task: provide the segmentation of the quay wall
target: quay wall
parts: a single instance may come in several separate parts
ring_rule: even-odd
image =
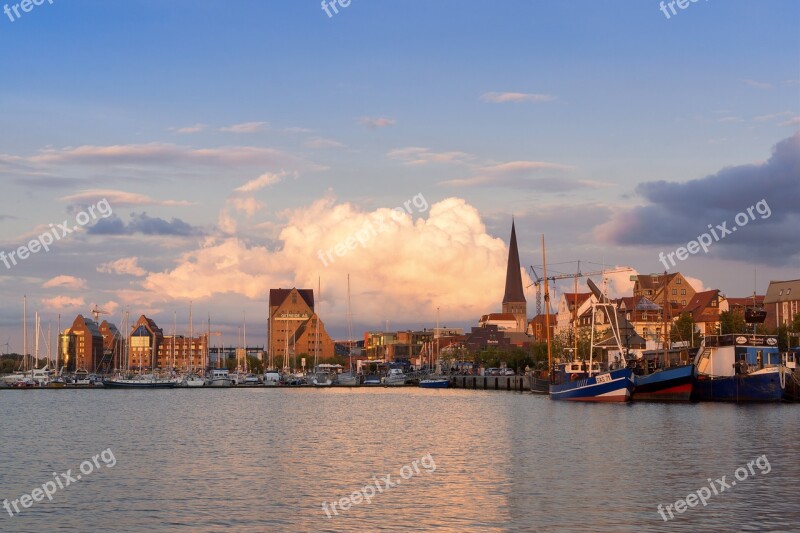
[[[456,388],[486,390],[497,390],[522,392],[532,390],[529,376],[482,376],[458,375],[450,377],[450,383],[452,387]]]

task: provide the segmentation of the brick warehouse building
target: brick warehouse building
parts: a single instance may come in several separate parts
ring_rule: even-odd
[[[314,309],[314,294],[312,289],[293,289],[271,289],[269,295],[269,357],[268,366],[283,368],[300,365],[300,356],[306,355],[312,357],[311,361],[307,360],[307,368],[312,365],[315,352],[322,359],[334,357],[334,343]],[[317,338],[317,325],[319,333]]]

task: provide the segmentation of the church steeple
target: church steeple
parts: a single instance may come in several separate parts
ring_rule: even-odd
[[[516,321],[516,332],[524,333],[527,329],[527,308],[522,281],[520,262],[514,221],[512,217],[512,225],[508,258],[506,279],[505,292],[502,304],[502,314],[512,314]]]
[[[514,303],[526,302],[522,282],[520,261],[519,256],[514,222],[512,217],[512,225],[509,249],[507,268],[505,292],[503,300],[503,304],[515,302]]]

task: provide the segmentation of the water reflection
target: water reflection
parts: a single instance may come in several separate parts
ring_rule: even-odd
[[[3,451],[1,498],[14,499],[109,447],[118,461],[113,469],[102,470],[14,517],[0,517],[2,531],[84,530],[97,531],[191,530],[316,531],[388,530],[491,531],[675,531],[792,530],[800,520],[794,493],[799,472],[797,434],[800,410],[796,405],[753,406],[640,404],[624,405],[574,405],[527,394],[484,391],[389,389],[292,389],[121,391],[4,391],[0,396],[6,415],[0,419],[0,445]],[[768,474],[753,476],[730,490],[666,523],[655,510],[707,485],[707,478],[732,477],[735,469],[766,453],[773,470]],[[417,475],[328,519],[321,505],[348,496],[381,475],[399,479],[399,469],[430,453],[436,462],[436,472]]]

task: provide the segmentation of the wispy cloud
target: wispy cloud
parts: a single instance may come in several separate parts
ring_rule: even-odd
[[[358,122],[363,125],[371,129],[378,128],[386,127],[394,125],[397,122],[393,119],[384,117],[376,117],[364,116],[359,118]]]
[[[460,151],[438,152],[433,152],[431,149],[422,147],[404,147],[406,148],[395,149],[388,152],[387,156],[393,159],[401,160],[404,164],[411,165],[425,165],[430,163],[453,164],[463,164],[474,157],[469,154]]]
[[[239,133],[255,133],[263,131],[267,124],[266,122],[248,122],[244,123],[236,124],[220,128],[220,131],[224,132]]]
[[[270,185],[280,182],[285,174],[266,173],[259,176],[259,177],[249,181],[235,189],[236,192],[240,192],[247,193],[254,192]]]
[[[179,134],[191,134],[198,133],[203,131],[207,128],[207,124],[198,123],[192,126],[180,127],[172,127],[168,130]]]
[[[800,125],[800,116],[796,116],[786,121],[781,123],[780,125],[785,126],[796,126]]]
[[[76,290],[82,290],[87,288],[87,283],[86,279],[79,278],[67,275],[61,275],[50,279],[42,284],[42,288],[54,288],[58,287]]]
[[[248,146],[235,146],[216,148],[195,148],[165,143],[138,144],[101,146],[88,145],[58,149],[45,149],[27,160],[33,163],[44,164],[102,165],[116,164],[121,165],[214,165],[218,166],[239,165],[263,165],[298,162],[296,158],[278,150],[269,148]]]
[[[480,97],[484,101],[492,103],[517,103],[530,102],[539,103],[551,101],[556,99],[556,97],[548,94],[509,92],[487,92]]]
[[[346,145],[342,143],[335,140],[319,137],[312,137],[305,141],[305,146],[310,148],[317,149],[325,149],[346,148]]]
[[[773,85],[771,83],[765,82],[749,79],[744,79],[743,82],[748,85],[755,88],[760,89],[772,89]]]
[[[780,112],[763,115],[757,116],[753,118],[753,121],[758,122],[766,122],[775,120],[780,119],[786,116],[791,116],[794,114],[789,111],[783,111],[785,112]]]
[[[83,191],[60,198],[61,201],[73,204],[84,205],[106,199],[112,207],[124,207],[148,205],[179,206],[189,206],[193,204],[185,200],[158,200],[146,195],[124,191],[108,189],[93,189]]]
[[[474,176],[465,178],[448,180],[439,184],[446,186],[468,187],[483,186],[522,187],[531,188],[544,192],[562,192],[587,187],[598,188],[598,182],[571,180],[556,175],[571,170],[569,166],[554,163],[538,161],[513,161],[485,166],[477,169]],[[540,176],[544,173],[548,173],[548,176]]]

